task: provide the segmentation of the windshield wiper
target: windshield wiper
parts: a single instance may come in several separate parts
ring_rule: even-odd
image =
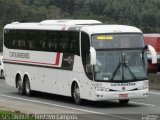
[[[124,63],[124,67],[128,68],[129,71],[133,78],[133,79],[137,80],[136,76],[135,75],[132,71],[128,64],[126,63]]]
[[[119,69],[122,63],[119,63],[116,68],[112,76],[111,80],[113,80]]]

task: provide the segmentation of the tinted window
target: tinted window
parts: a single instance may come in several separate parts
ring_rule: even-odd
[[[47,31],[25,30],[5,30],[4,33],[4,43],[7,48],[14,49],[29,50],[44,51],[53,52],[57,52],[70,53],[79,55],[79,32],[65,31]]]
[[[50,31],[46,33],[47,46],[49,51],[57,51],[58,49],[58,32],[53,32],[51,31],[50,33]]]
[[[69,44],[68,51],[71,53],[75,53],[79,55],[79,33],[77,32],[71,32],[73,33],[69,34],[68,39],[69,37]]]

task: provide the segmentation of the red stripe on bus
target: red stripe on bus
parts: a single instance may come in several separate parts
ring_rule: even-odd
[[[60,57],[60,52],[58,52],[56,56],[56,60],[55,65],[59,65]]]
[[[7,60],[5,61],[18,62],[29,63],[36,64],[49,65],[57,65],[58,67],[60,58],[60,53],[58,52],[56,56],[56,59],[55,64],[46,63],[40,62],[36,62],[28,61],[18,60],[8,59],[4,59],[4,61]]]

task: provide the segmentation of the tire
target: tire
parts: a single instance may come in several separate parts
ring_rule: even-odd
[[[31,96],[32,95],[32,91],[30,86],[30,82],[28,77],[26,77],[25,80],[25,93],[27,96]]]
[[[1,71],[1,78],[4,79],[4,73],[5,72]]]
[[[20,76],[18,76],[17,80],[17,84],[18,92],[20,95],[24,95],[24,85],[22,80]]]
[[[123,105],[124,105],[128,104],[129,100],[130,99],[125,99],[127,100],[119,100],[119,103]]]
[[[80,97],[80,91],[79,87],[77,83],[75,83],[73,87],[72,94],[73,99],[75,103],[75,104],[80,105],[82,103],[82,99]]]

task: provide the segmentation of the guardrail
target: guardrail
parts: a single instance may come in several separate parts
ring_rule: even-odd
[[[160,90],[160,74],[157,74],[149,73],[149,89],[151,89]]]

